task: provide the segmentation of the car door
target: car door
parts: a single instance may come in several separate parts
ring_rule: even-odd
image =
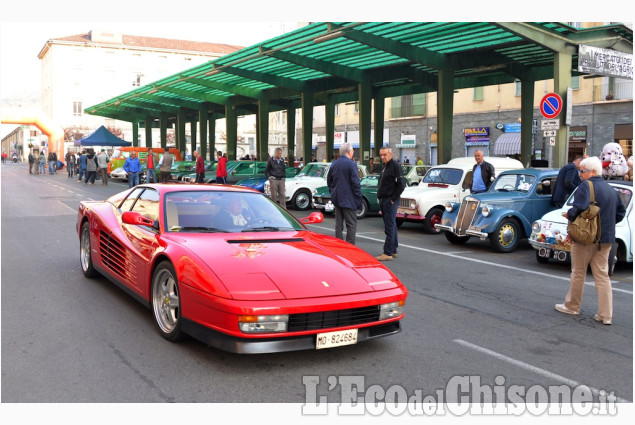
[[[156,238],[158,231],[145,226],[127,224],[122,222],[121,225],[124,237],[126,238],[128,243],[123,245],[126,252],[126,259],[128,264],[125,274],[126,284],[135,292],[147,299],[148,265],[154,253],[159,247]],[[159,196],[156,190],[148,188],[139,188],[140,192],[133,198],[137,193],[133,192],[120,206],[121,213],[128,211],[134,211],[154,220],[158,220],[159,216]]]

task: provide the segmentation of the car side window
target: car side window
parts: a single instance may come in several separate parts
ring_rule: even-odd
[[[135,202],[131,210],[139,213],[148,218],[154,221],[158,220],[159,214],[159,195],[157,191],[153,189],[146,189],[139,197],[136,203]]]
[[[123,201],[119,207],[120,212],[130,211],[138,197],[143,192],[144,188],[136,188],[135,190],[131,192],[127,198]]]

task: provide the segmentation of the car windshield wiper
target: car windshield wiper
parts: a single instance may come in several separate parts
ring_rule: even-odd
[[[289,227],[280,227],[268,226],[264,226],[262,227],[258,227],[248,228],[241,231],[244,232],[266,232],[268,231],[275,232],[283,230],[293,230],[293,228]]]
[[[182,227],[178,226],[174,226],[169,230],[172,231],[186,232],[191,231],[205,232],[214,233],[226,233],[227,231],[223,229],[213,227],[199,226],[186,226]]]

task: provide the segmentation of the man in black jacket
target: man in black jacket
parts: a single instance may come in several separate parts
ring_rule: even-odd
[[[581,161],[579,172],[582,182],[577,189],[572,208],[563,214],[569,221],[573,221],[590,206],[590,188],[588,181],[593,184],[595,202],[600,207],[600,238],[599,243],[585,245],[572,241],[571,252],[571,276],[570,287],[563,304],[556,304],[555,309],[560,312],[578,316],[581,305],[583,291],[588,266],[590,264],[598,297],[598,313],[593,317],[597,321],[609,326],[612,322],[612,291],[611,284],[608,274],[608,259],[611,248],[615,240],[615,225],[625,217],[625,208],[616,190],[602,179],[602,163],[598,157],[590,157]]]
[[[492,164],[484,161],[483,151],[477,150],[474,155],[476,162],[473,168],[473,178],[472,182],[471,193],[475,194],[487,191],[495,178],[495,170]]]
[[[579,154],[574,160],[560,169],[553,189],[552,198],[552,204],[557,208],[561,208],[575,189],[581,182],[578,172],[582,158]]]
[[[285,178],[286,166],[283,158],[282,157],[282,149],[278,147],[274,149],[274,155],[267,160],[265,171],[265,175],[268,179],[270,184],[270,189],[271,199],[285,209],[286,204],[285,197],[286,196],[285,189]]]
[[[384,222],[386,238],[383,248],[383,253],[375,257],[377,259],[381,261],[391,260],[397,257],[398,239],[397,234],[396,217],[397,209],[399,205],[400,196],[405,188],[404,180],[401,168],[392,158],[392,151],[390,147],[385,146],[380,149],[380,156],[383,166],[378,186],[377,197],[380,203],[380,209]]]

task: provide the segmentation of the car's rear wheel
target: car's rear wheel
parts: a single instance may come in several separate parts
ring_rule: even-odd
[[[489,235],[490,243],[493,249],[497,252],[504,253],[513,252],[517,247],[521,238],[521,230],[518,222],[512,218],[506,218],[502,220],[493,233]]]
[[[306,210],[310,208],[311,202],[311,194],[307,190],[301,189],[294,194],[292,200],[292,204],[296,209],[301,210]]]
[[[470,238],[470,236],[459,236],[451,232],[447,231],[444,232],[446,238],[449,242],[453,244],[460,245],[465,244]]]
[[[172,341],[176,341],[181,340],[185,336],[181,329],[182,320],[181,316],[180,295],[177,276],[171,263],[167,261],[163,261],[155,268],[152,278],[152,309],[155,322],[162,336],[166,339]]]
[[[368,202],[364,199],[362,199],[362,208],[356,211],[356,215],[357,219],[360,219],[365,217],[367,213],[368,209]]]
[[[618,260],[617,254],[618,248],[618,243],[613,243],[613,244],[610,251],[608,259],[608,274],[609,276],[613,276],[616,264]]]
[[[83,224],[81,228],[80,245],[80,260],[82,271],[85,276],[89,278],[95,277],[98,273],[94,268],[92,261],[91,253],[90,230],[90,226],[87,220]]]
[[[441,220],[444,210],[438,207],[434,207],[427,213],[426,218],[423,224],[424,230],[426,233],[433,234],[439,234],[440,230],[435,228],[435,224],[441,224]]]

